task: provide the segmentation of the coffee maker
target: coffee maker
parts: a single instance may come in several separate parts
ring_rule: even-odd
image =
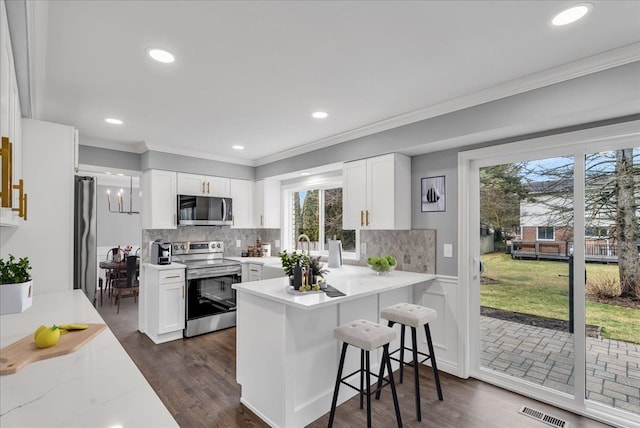
[[[151,264],[160,265],[167,265],[171,263],[171,243],[165,241],[161,239],[158,239],[152,242],[150,259]]]

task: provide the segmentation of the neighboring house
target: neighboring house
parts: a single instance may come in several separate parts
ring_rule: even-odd
[[[520,202],[520,215],[521,223],[518,234],[513,241],[512,257],[527,257],[561,259],[567,258],[573,251],[574,230],[572,226],[572,219],[565,214],[564,208],[571,209],[573,204],[570,193],[572,189],[572,183],[569,179],[562,183],[555,181],[535,182],[529,183],[529,198]],[[615,227],[615,221],[599,213],[586,213],[585,244],[585,254],[589,259],[600,261],[617,261],[617,248],[614,231]]]

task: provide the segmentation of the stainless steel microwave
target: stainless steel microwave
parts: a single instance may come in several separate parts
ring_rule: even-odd
[[[183,195],[178,195],[177,212],[178,225],[186,226],[187,225],[231,225],[233,220],[232,207],[232,198]]]

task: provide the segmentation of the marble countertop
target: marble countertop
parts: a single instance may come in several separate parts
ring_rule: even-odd
[[[410,285],[414,285],[434,280],[436,276],[431,274],[397,271],[393,271],[385,275],[377,275],[370,269],[365,267],[344,265],[339,268],[332,268],[325,276],[326,283],[346,294],[345,296],[331,298],[322,292],[310,292],[302,293],[293,291],[289,285],[289,277],[276,278],[259,281],[235,284],[231,286],[239,292],[245,292],[274,301],[303,309],[313,309],[340,303],[350,300]]]
[[[108,327],[75,352],[29,364],[14,374],[0,376],[0,427],[178,427],[176,422]],[[21,314],[0,315],[0,347],[4,347],[30,334],[41,324],[88,323],[105,323],[80,289],[33,296],[33,306]]]

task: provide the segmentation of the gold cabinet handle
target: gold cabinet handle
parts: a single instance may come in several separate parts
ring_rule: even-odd
[[[202,187],[202,193],[205,193],[205,184],[206,184],[203,180]]]
[[[185,290],[184,284],[181,288],[182,292],[182,297],[184,300],[185,296],[185,292],[184,288]]]
[[[210,182],[207,182],[207,192],[209,195],[210,191]]]
[[[12,145],[7,137],[2,137],[2,141],[0,151],[2,171],[1,178],[0,177],[1,185],[0,191],[1,197],[1,207],[11,208],[13,203],[12,198],[13,185],[12,180],[13,173],[12,172]]]
[[[370,211],[366,210],[366,226],[369,226],[369,212]]]
[[[361,215],[360,214],[361,222],[361,226],[364,226],[364,221],[363,217],[364,213],[362,209],[360,213]]]
[[[180,275],[173,275],[169,276],[166,276],[165,279],[181,278],[180,277]]]
[[[19,208],[12,208],[13,211],[17,211],[19,216],[25,220],[27,219],[27,196],[24,192],[24,182],[21,178],[18,185],[13,185],[13,188],[19,191],[19,198],[18,196],[19,204]]]
[[[263,216],[262,214],[260,217],[260,226],[263,226],[264,225]]]

